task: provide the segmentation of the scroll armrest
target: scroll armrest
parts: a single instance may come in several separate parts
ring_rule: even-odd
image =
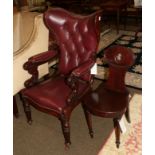
[[[57,51],[56,51],[52,50],[54,51],[49,51],[38,54],[33,56],[28,59],[28,61],[32,63],[38,65],[36,64],[41,64],[45,63],[49,61],[53,58],[57,56]]]
[[[23,65],[23,68],[28,71],[28,73],[32,75],[31,78],[26,81],[25,81],[24,85],[26,86],[24,87],[30,87],[34,85],[38,82],[38,74],[39,76],[38,70],[38,66],[43,64],[51,60],[52,60],[52,58],[56,57],[57,53],[56,51],[46,51],[48,52],[44,52],[36,55],[29,58],[27,62]]]
[[[72,75],[77,76],[75,77],[79,77],[83,75],[89,71],[91,69],[95,62],[94,60],[89,60],[87,61],[81,65],[77,68],[73,70]]]

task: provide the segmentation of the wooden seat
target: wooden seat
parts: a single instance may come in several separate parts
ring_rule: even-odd
[[[109,118],[113,118],[115,131],[116,135],[116,143],[117,147],[119,147],[120,141],[120,129],[119,122],[123,114],[125,114],[128,122],[130,122],[129,111],[129,92],[124,83],[125,74],[129,66],[133,65],[134,59],[133,52],[129,49],[124,47],[115,45],[116,46],[111,47],[105,51],[105,59],[109,65],[109,76],[107,81],[106,82],[102,82],[97,89],[93,91],[93,90],[90,91],[83,97],[82,102],[83,107],[87,123],[89,130],[90,136],[93,137],[93,133],[91,119],[91,114],[102,117]]]
[[[116,92],[110,90],[106,88],[104,83],[102,83],[95,91],[91,92],[91,94],[85,97],[85,100],[87,100],[87,108],[95,115],[100,115],[104,117],[111,117],[118,116],[118,112],[119,114],[123,114],[126,110],[127,105],[128,101],[128,93],[124,93]],[[119,101],[119,104],[113,104],[114,101]],[[91,104],[88,103],[92,102],[91,103]]]

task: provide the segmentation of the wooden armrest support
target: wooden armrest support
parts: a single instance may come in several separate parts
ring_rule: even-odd
[[[87,80],[88,81],[80,79],[80,77],[90,71],[91,67],[94,65],[95,61],[94,60],[90,60],[84,63],[74,70],[68,78],[67,81],[68,86],[72,89],[72,91],[70,95],[67,100],[68,105],[69,104],[74,103],[74,98],[75,100],[78,95],[79,83],[80,82],[84,82],[85,84],[87,83],[91,83],[92,81],[92,79],[89,80],[91,81]]]
[[[29,58],[27,62],[23,65],[24,70],[27,70],[30,75],[31,73],[32,77],[30,79],[26,80],[24,84],[26,88],[27,87],[30,87],[36,84],[37,82],[38,84],[38,74],[39,76],[38,70],[38,66],[43,64],[51,60],[56,57],[57,53],[56,51],[46,51],[48,52],[44,52],[31,57],[32,58]]]

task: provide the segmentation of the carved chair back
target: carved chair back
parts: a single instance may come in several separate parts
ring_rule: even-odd
[[[55,35],[55,38],[59,48],[59,62],[58,69],[61,74],[65,75],[70,74],[70,72],[81,64],[90,59],[94,59],[94,57],[96,53],[97,47],[99,40],[99,24],[100,12],[85,16],[76,15],[65,10],[60,8],[52,8],[52,9],[44,13],[44,20],[45,24],[49,30],[50,31]]]
[[[125,75],[129,67],[133,65],[134,61],[134,55],[131,49],[121,46],[116,45],[109,48],[105,51],[105,55],[104,56],[106,61],[108,62],[109,66],[109,76],[107,81],[106,82],[106,86],[107,88],[115,91],[124,92],[126,91],[125,80]]]

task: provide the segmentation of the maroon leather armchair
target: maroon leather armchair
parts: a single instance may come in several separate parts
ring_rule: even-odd
[[[66,147],[71,144],[70,137],[70,126],[69,122],[72,110],[77,106],[80,102],[81,97],[90,89],[92,80],[92,76],[90,72],[91,67],[95,64],[95,56],[99,41],[99,30],[100,12],[97,12],[90,15],[86,16],[77,15],[60,8],[54,8],[44,13],[44,22],[50,32],[55,35],[56,42],[58,46],[57,51],[47,51],[37,55],[31,57],[24,65],[24,69],[28,71],[32,76],[30,79],[25,82],[25,88],[22,92],[24,109],[26,114],[28,123],[31,124],[32,122],[31,116],[30,105],[34,106],[36,108],[41,111],[52,115],[57,117],[60,121],[62,126],[62,130],[65,140]],[[59,60],[57,72],[53,77],[46,80],[42,82],[38,82],[38,72],[37,70],[38,66],[51,60],[55,58],[56,56]]]
[[[93,91],[93,90],[90,91],[83,97],[82,102],[83,107],[87,123],[89,130],[90,136],[93,137],[93,131],[92,127],[91,114],[102,117],[107,118],[113,118],[114,125],[116,138],[116,146],[119,147],[120,143],[120,127],[119,122],[123,114],[125,114],[127,120],[130,124],[129,107],[129,92],[125,85],[124,81],[126,72],[129,67],[130,66],[134,63],[134,59],[133,52],[128,48],[121,46],[115,45],[115,46],[108,48],[105,52],[104,58],[107,62],[109,65],[109,76],[107,81],[106,82],[102,82],[97,89]]]

